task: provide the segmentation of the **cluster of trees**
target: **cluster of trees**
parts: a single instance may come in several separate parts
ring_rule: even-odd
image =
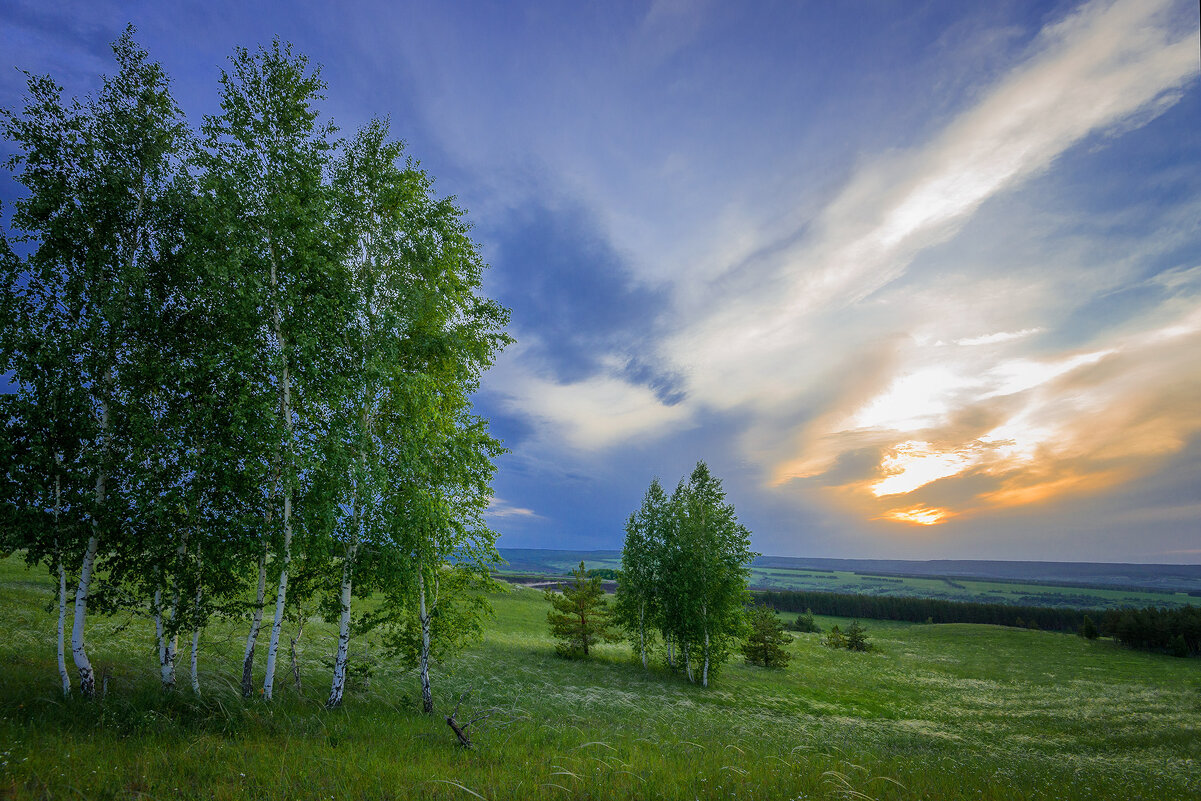
[[[0,250],[0,370],[12,376],[17,391],[0,398],[0,530],[5,545],[50,568],[58,583],[59,666],[64,692],[71,690],[63,643],[70,615],[70,651],[84,695],[96,693],[86,637],[88,611],[132,610],[154,618],[162,685],[174,687],[180,635],[190,636],[193,689],[201,631],[214,615],[237,616],[247,623],[242,685],[249,696],[262,626],[268,626],[262,695],[271,698],[285,617],[315,604],[340,625],[328,704],[342,703],[352,633],[380,625],[392,650],[420,665],[424,708],[432,712],[428,661],[473,632],[481,609],[461,591],[500,559],[483,519],[499,444],[469,404],[482,373],[506,343],[507,310],[481,294],[482,263],[460,207],[433,194],[432,182],[378,119],[345,140],[318,112],[324,89],[318,70],[280,41],[254,51],[237,48],[220,80],[221,110],[193,131],[172,97],[168,76],[134,40],[131,28],[113,45],[118,69],[93,96],[70,100],[50,77],[30,76],[23,110],[5,110],[0,123],[17,153],[7,164],[27,192],[15,205]],[[352,614],[353,597],[380,591],[386,601],[369,615]]]
[[[726,501],[723,487],[702,461],[669,497],[657,479],[653,480],[638,511],[628,517],[616,596],[615,618],[626,631],[646,668],[655,638],[662,640],[667,666],[682,671],[691,680],[707,686],[711,675],[728,657],[744,630],[750,563],[758,555],[750,550],[750,532],[738,522],[733,505]]]
[[[866,630],[856,618],[844,632],[836,625],[832,627],[830,631],[822,640],[823,645],[831,648],[865,652],[873,649],[867,637]]]
[[[1140,609],[1105,610],[1102,614],[1098,627],[1100,635],[1109,636],[1126,646],[1139,649],[1165,652],[1182,657],[1201,655],[1201,608],[1192,605],[1172,609],[1152,606]]]
[[[825,615],[854,618],[940,623],[976,623],[1023,627],[1033,627],[1050,630],[1075,632],[1081,624],[1084,613],[1080,609],[1018,606],[899,596],[880,596],[812,591],[772,591],[755,591],[757,599],[781,611],[796,612],[808,611]]]
[[[1201,655],[1201,607],[1189,605],[1175,608],[1157,607],[1113,609],[1091,613],[1101,618],[1095,623],[1086,610],[1078,609],[1018,606],[904,597],[874,596],[804,591],[763,591],[754,593],[758,600],[778,610],[793,612],[804,610],[793,627],[801,631],[818,630],[812,618],[813,611],[832,616],[934,623],[978,623],[1082,633],[1085,637],[1108,636],[1128,647],[1170,653],[1181,656]]]

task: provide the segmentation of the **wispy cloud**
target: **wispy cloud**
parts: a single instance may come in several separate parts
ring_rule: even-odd
[[[1180,27],[1171,2],[1092,2],[1040,32],[1022,59],[923,146],[864,160],[842,189],[788,244],[758,243],[769,255],[750,271],[730,275],[698,293],[694,276],[680,276],[675,285],[677,329],[661,344],[660,355],[684,375],[684,402],[671,405],[621,379],[619,372],[564,386],[526,375],[509,389],[516,404],[549,422],[575,447],[595,448],[680,430],[703,409],[734,412],[746,418],[742,449],[783,492],[795,478],[822,482],[862,517],[930,525],[999,508],[1103,489],[1142,474],[1201,430],[1193,389],[1200,371],[1187,354],[1199,344],[1195,317],[1166,304],[1107,340],[1056,351],[1037,340],[1057,327],[1055,287],[1032,280],[1013,293],[987,263],[974,265],[960,288],[920,282],[908,294],[890,289],[924,253],[953,240],[990,200],[1013,192],[1050,168],[1064,152],[1091,137],[1120,135],[1147,124],[1173,105],[1197,74],[1198,31]],[[1187,274],[1161,279],[1194,300]],[[835,387],[816,408],[814,386]],[[867,467],[848,477],[848,463]]]
[[[527,508],[516,506],[503,499],[494,497],[490,501],[485,513],[488,518],[506,520],[516,519],[539,520],[544,518],[532,510]]]

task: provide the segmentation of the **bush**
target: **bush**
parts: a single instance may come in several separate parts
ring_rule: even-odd
[[[807,609],[804,613],[798,615],[795,621],[792,625],[793,630],[806,633],[820,633],[822,630],[815,620],[811,609]]]
[[[823,639],[822,644],[827,647],[841,649],[846,647],[846,639],[838,626],[836,624]]]

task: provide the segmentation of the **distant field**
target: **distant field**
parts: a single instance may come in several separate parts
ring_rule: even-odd
[[[10,559],[0,563],[0,797],[18,799],[82,798],[345,799],[822,799],[1039,801],[1101,799],[1181,799],[1201,797],[1201,674],[1195,661],[1125,650],[1108,641],[1089,642],[1069,635],[981,626],[866,623],[877,651],[862,655],[823,648],[817,635],[797,635],[791,667],[781,673],[730,662],[707,691],[661,669],[643,672],[626,645],[602,646],[595,660],[571,663],[556,657],[545,627],[546,603],[540,591],[521,589],[493,597],[496,613],[482,644],[433,674],[439,716],[450,712],[461,692],[472,691],[462,710],[498,709],[476,733],[476,749],[459,750],[441,717],[420,715],[416,676],[380,661],[369,684],[358,681],[339,712],[322,710],[335,628],[314,618],[306,629],[300,655],[306,693],[298,697],[283,664],[276,704],[241,700],[233,690],[244,627],[225,622],[206,631],[201,661],[204,697],[196,702],[187,690],[165,697],[155,685],[150,621],[126,616],[96,620],[90,634],[95,662],[111,672],[109,695],[101,704],[61,700],[56,686],[50,582]],[[355,661],[379,647],[358,639],[352,650]],[[848,621],[821,617],[823,627]]]
[[[1201,597],[1190,596],[1187,592],[1128,587],[1112,588],[1003,580],[985,580],[961,577],[901,576],[861,571],[808,569],[754,566],[750,582],[753,588],[780,590],[812,590],[856,594],[913,596],[948,600],[1035,606],[1090,608],[1106,608],[1158,606],[1201,605]],[[620,552],[522,551],[515,549],[504,553],[511,563],[504,571],[528,573],[543,571],[553,574],[565,574],[583,559],[588,568],[620,568]]]

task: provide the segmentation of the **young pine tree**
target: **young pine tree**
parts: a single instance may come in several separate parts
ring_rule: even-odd
[[[600,642],[613,642],[619,640],[619,636],[610,630],[611,620],[600,577],[588,578],[582,561],[578,568],[572,571],[573,581],[565,586],[560,594],[547,589],[545,595],[552,605],[547,617],[552,635],[561,641],[556,647],[557,653],[568,658],[588,657],[592,646]]]
[[[793,639],[784,630],[783,624],[779,619],[772,608],[764,604],[757,604],[750,609],[748,616],[750,630],[746,641],[742,647],[745,661],[750,664],[771,668],[784,668],[791,659],[791,654],[783,648]]]
[[[821,633],[821,627],[816,622],[812,610],[807,608],[805,612],[799,615],[792,627],[797,631],[805,633]]]
[[[858,620],[853,620],[845,634],[845,647],[849,650],[864,652],[871,649],[866,633],[866,629],[860,624]]]

